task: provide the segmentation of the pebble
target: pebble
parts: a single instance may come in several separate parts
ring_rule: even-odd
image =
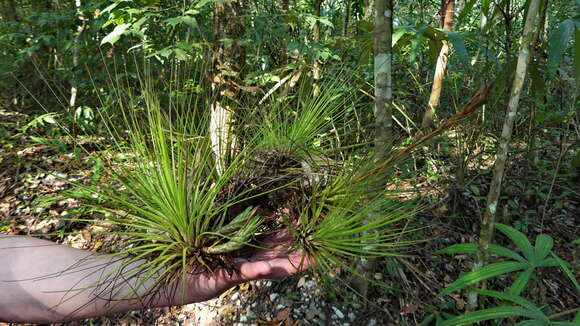
[[[340,319],[344,318],[344,313],[340,310],[337,308],[333,306],[332,308],[333,310],[335,315]]]
[[[277,293],[271,293],[269,297],[271,302],[274,302],[279,296],[279,294]]]

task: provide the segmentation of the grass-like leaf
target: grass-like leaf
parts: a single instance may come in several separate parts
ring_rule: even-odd
[[[553,246],[554,241],[553,240],[549,235],[545,234],[541,234],[537,236],[535,244],[535,252],[536,256],[540,259],[544,259],[549,253],[551,250]]]
[[[519,307],[512,306],[508,307],[496,307],[477,311],[464,314],[465,315],[458,316],[445,321],[440,326],[450,326],[471,325],[471,324],[483,321],[511,317],[515,317],[519,316],[524,317],[530,317],[530,311],[526,309]]]
[[[455,291],[463,289],[468,286],[479,282],[502,274],[506,274],[515,271],[529,268],[532,266],[528,263],[518,262],[513,262],[503,262],[491,264],[483,267],[475,271],[467,273],[451,284],[437,295],[442,296],[447,295]]]
[[[437,251],[437,253],[442,254],[476,254],[478,249],[478,244],[474,243],[465,243],[463,244],[459,244],[453,245],[443,249]],[[488,248],[489,253],[504,257],[509,258],[522,262],[526,262],[526,259],[512,250],[495,244],[490,244]]]
[[[495,226],[498,230],[508,237],[522,252],[528,261],[535,261],[535,257],[536,258],[534,249],[528,239],[526,235],[515,229],[509,226],[500,223],[496,223]]]

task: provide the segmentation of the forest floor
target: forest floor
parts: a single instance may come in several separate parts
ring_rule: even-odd
[[[335,276],[315,277],[308,273],[280,281],[256,281],[235,287],[214,300],[178,307],[143,311],[73,323],[67,325],[341,325],[419,325],[428,315],[445,313],[459,314],[465,310],[466,295],[460,291],[446,298],[435,297],[438,292],[471,268],[472,259],[465,255],[439,255],[434,252],[452,244],[476,242],[490,175],[489,169],[482,173],[474,172],[468,189],[455,189],[451,178],[440,177],[435,180],[422,174],[412,181],[429,207],[413,219],[414,226],[428,226],[414,233],[413,238],[425,240],[410,250],[405,257],[394,258],[380,262],[374,277],[389,284],[390,288],[374,288],[366,301],[349,289],[348,282],[338,269]],[[65,194],[75,184],[106,177],[107,171],[90,148],[95,139],[83,139],[76,148],[65,138],[43,126],[43,134],[23,133],[19,130],[31,117],[14,109],[8,102],[0,105],[0,234],[31,235],[98,253],[115,240],[113,235],[97,235],[91,232],[97,231],[99,226],[73,221],[92,212]],[[580,259],[577,247],[571,243],[578,237],[578,216],[580,201],[577,191],[564,184],[555,186],[548,173],[532,175],[520,163],[525,160],[512,159],[503,195],[520,199],[516,206],[521,215],[514,217],[514,205],[508,202],[499,209],[500,220],[515,225],[532,239],[542,231],[557,239],[553,250],[562,258],[577,267]],[[558,268],[545,268],[527,289],[525,297],[532,298],[553,313],[564,311],[580,306],[580,300],[573,285]],[[527,179],[526,187],[551,187],[550,199],[525,194],[519,184]],[[515,277],[503,274],[487,284],[491,288],[506,289]],[[497,234],[495,242],[508,247],[515,248],[503,237]],[[557,159],[557,148],[542,154]]]

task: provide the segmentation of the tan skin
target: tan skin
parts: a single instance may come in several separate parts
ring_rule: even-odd
[[[122,261],[93,260],[96,254],[47,241],[23,236],[0,236],[0,322],[55,323],[97,317],[111,314],[157,307],[172,306],[204,301],[218,296],[233,286],[252,280],[263,279],[281,279],[305,270],[313,265],[313,260],[298,253],[285,253],[284,248],[288,248],[289,237],[282,233],[267,238],[263,245],[277,250],[273,251],[257,250],[251,258],[235,260],[236,269],[232,274],[221,268],[212,274],[208,273],[187,276],[185,280],[178,280],[173,284],[159,290],[162,295],[150,296],[143,296],[143,289],[137,291],[137,296],[132,292],[131,281],[125,282],[119,278],[106,284],[101,284],[101,295],[95,295],[96,291],[88,290],[73,290],[90,287],[102,280],[107,271],[113,271]],[[184,288],[182,281],[186,282],[186,293],[174,290]],[[111,296],[120,299],[130,296],[135,299],[111,300]],[[77,265],[83,267],[70,269],[77,262],[85,262]]]

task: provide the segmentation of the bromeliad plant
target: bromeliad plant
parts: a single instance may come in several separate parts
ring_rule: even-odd
[[[123,148],[126,160],[121,166],[114,160],[108,160],[112,178],[107,184],[85,189],[98,196],[86,196],[85,200],[96,209],[104,212],[104,220],[92,221],[110,226],[110,231],[120,237],[120,249],[109,256],[124,257],[124,264],[101,279],[108,280],[122,273],[124,279],[135,279],[136,289],[147,287],[142,293],[153,294],[162,286],[191,273],[211,272],[219,268],[235,271],[234,258],[251,256],[254,249],[263,249],[261,239],[287,229],[292,236],[289,251],[301,251],[314,259],[320,271],[331,271],[337,266],[355,272],[350,261],[357,257],[393,255],[395,248],[407,244],[397,238],[401,235],[395,223],[413,214],[381,193],[377,180],[371,176],[359,177],[370,168],[351,159],[339,162],[338,157],[349,157],[349,152],[336,146],[336,138],[340,137],[333,125],[336,119],[344,119],[343,103],[351,96],[336,84],[328,85],[321,96],[314,98],[303,93],[265,105],[265,114],[251,117],[256,127],[239,134],[244,136],[230,154],[231,159],[217,172],[215,155],[210,138],[209,107],[198,97],[177,98],[159,99],[152,87],[145,83],[139,96],[126,95],[128,104],[121,103],[124,123],[116,128],[110,127],[119,148]],[[239,116],[239,125],[243,125],[244,116]],[[369,214],[373,216],[372,222],[367,223]]]
[[[249,257],[256,248],[264,249],[260,241],[272,233],[289,232],[292,236],[289,251],[301,251],[314,260],[319,271],[328,273],[338,267],[357,274],[353,262],[360,257],[378,257],[396,254],[396,249],[409,243],[399,240],[403,232],[397,228],[397,222],[412,215],[414,211],[394,202],[383,191],[390,169],[397,160],[432,137],[438,135],[469,114],[484,102],[490,85],[485,86],[469,101],[461,112],[389,159],[379,162],[359,149],[356,160],[352,154],[358,144],[346,144],[335,125],[336,121],[347,122],[344,103],[355,99],[339,82],[327,84],[320,96],[312,98],[308,88],[264,106],[263,114],[248,116],[236,115],[237,126],[260,126],[252,128],[232,128],[237,134],[236,146],[230,146],[229,160],[218,170],[210,133],[209,100],[202,94],[187,95],[183,92],[172,92],[172,96],[162,97],[153,89],[151,80],[146,80],[139,96],[123,95],[120,105],[124,116],[122,126],[109,125],[113,137],[127,158],[123,165],[116,165],[114,160],[108,160],[113,178],[108,184],[86,189],[97,195],[86,198],[93,207],[106,213],[104,219],[95,222],[113,227],[109,231],[120,237],[120,249],[109,256],[124,258],[124,263],[102,279],[121,278],[133,281],[135,292],[155,294],[158,288],[190,273],[212,272],[221,267],[231,272],[236,268],[232,258]]]

